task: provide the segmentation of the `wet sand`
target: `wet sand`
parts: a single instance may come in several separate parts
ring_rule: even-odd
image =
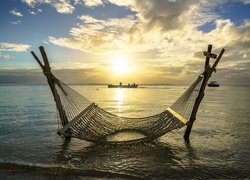
[[[53,179],[104,179],[137,179],[141,177],[133,177],[125,175],[106,172],[97,171],[91,170],[81,170],[73,169],[62,167],[49,167],[33,166],[10,163],[0,163],[0,179]]]

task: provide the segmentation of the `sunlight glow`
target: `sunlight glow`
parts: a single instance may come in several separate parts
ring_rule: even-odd
[[[124,74],[129,72],[130,71],[129,68],[129,62],[128,58],[124,57],[117,57],[113,59],[112,58],[111,64],[111,68],[112,72],[116,73],[117,74]]]

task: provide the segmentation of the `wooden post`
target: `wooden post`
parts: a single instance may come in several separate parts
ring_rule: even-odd
[[[205,70],[203,74],[204,77],[203,78],[202,84],[197,97],[189,120],[187,124],[187,128],[185,132],[184,137],[185,141],[189,141],[189,137],[192,129],[193,124],[196,119],[196,115],[201,102],[205,94],[204,92],[208,81],[210,78],[212,74],[216,69],[215,69],[223,54],[225,50],[223,48],[221,51],[219,56],[218,57],[216,56],[218,55],[210,53],[212,52],[212,45],[209,45],[208,47],[208,51],[203,53],[206,57],[205,66]],[[210,58],[217,58],[212,67],[210,67],[209,62]]]
[[[57,109],[59,113],[60,118],[62,122],[62,126],[66,126],[64,125],[68,124],[68,119],[67,117],[61,101],[60,96],[59,96],[57,91],[55,85],[56,78],[54,76],[51,71],[51,69],[46,53],[43,46],[40,46],[39,48],[42,56],[43,58],[44,64],[42,64],[38,57],[36,55],[33,51],[31,53],[38,63],[42,69],[45,76],[46,76],[47,80],[48,83],[52,93],[54,97],[54,100],[56,104]],[[70,134],[70,128],[67,133]]]
[[[209,64],[210,58],[211,57],[206,55],[212,52],[212,45],[210,45],[209,43],[207,52],[204,52],[204,56],[206,56],[205,67],[204,66],[205,70],[210,66]]]

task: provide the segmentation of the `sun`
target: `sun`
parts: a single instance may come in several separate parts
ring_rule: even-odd
[[[111,64],[111,68],[112,72],[119,74],[124,74],[129,72],[129,59],[125,57],[116,57],[112,59]]]

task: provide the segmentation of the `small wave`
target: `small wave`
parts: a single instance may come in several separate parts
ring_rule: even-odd
[[[5,178],[3,177],[16,176],[20,178],[20,177],[24,177],[26,178],[30,176],[31,179],[37,177],[54,178],[59,178],[59,179],[63,178],[63,179],[80,177],[103,178],[140,178],[128,175],[115,173],[111,172],[107,172],[96,170],[85,170],[73,167],[67,167],[63,165],[56,165],[40,164],[28,163],[22,164],[7,162],[0,162],[0,170],[1,174],[0,177]]]

